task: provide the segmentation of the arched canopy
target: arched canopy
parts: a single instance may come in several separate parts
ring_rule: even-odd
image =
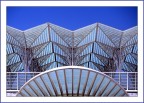
[[[128,96],[128,95],[124,89],[116,82],[110,77],[102,73],[92,69],[84,67],[78,66],[62,66],[64,67],[60,67],[48,70],[39,74],[32,78],[27,82],[23,85],[17,94],[18,97],[22,96],[35,97],[40,97],[59,96],[102,96],[106,97],[113,96]]]

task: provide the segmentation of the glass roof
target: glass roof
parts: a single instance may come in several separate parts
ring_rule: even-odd
[[[27,71],[34,72],[34,70],[39,72],[44,71],[51,69],[50,66],[52,67],[67,66],[72,65],[83,66],[97,70],[102,71],[113,72],[117,70],[117,69],[129,72],[137,72],[137,48],[138,50],[137,41],[138,31],[136,26],[124,31],[119,30],[100,23],[95,23],[91,25],[84,27],[74,31],[69,30],[56,25],[51,23],[46,23],[24,31],[19,30],[9,26],[7,26],[7,50],[6,48],[7,54],[7,71],[12,72]],[[110,67],[112,69],[106,69]],[[15,64],[19,63],[19,65]]]

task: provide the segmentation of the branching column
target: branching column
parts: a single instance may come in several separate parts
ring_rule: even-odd
[[[122,70],[122,66],[124,61],[124,56],[122,54],[122,50],[119,48],[115,49],[115,51],[113,53],[113,58],[115,62],[114,62],[116,66],[116,69],[120,72]]]
[[[29,72],[30,70],[30,68],[29,68],[31,64],[33,56],[32,55],[32,50],[29,48],[25,48],[24,53],[24,55],[22,55],[21,59],[22,57],[22,62],[24,66],[24,70],[25,72]]]

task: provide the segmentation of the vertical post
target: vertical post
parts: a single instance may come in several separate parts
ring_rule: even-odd
[[[72,59],[71,64],[73,67],[74,63],[72,62],[74,62],[73,58],[74,60],[74,52],[73,54],[74,50],[74,32],[72,32],[72,58],[71,56]]]
[[[24,63],[25,67],[24,68],[26,73],[27,71],[27,63],[26,52],[26,48],[25,46],[24,57]]]
[[[128,71],[127,73],[127,91],[128,89]]]
[[[122,59],[121,61],[122,57],[121,48],[120,46],[119,55],[118,61],[119,67],[119,72],[121,72],[122,66],[121,68]]]
[[[25,84],[26,82],[26,71],[25,73]]]
[[[135,74],[135,80],[134,78],[135,82],[135,91],[137,89],[136,86],[136,82],[137,80],[136,75],[136,71]]]
[[[18,89],[18,71],[17,73],[17,91]]]
[[[120,71],[119,73],[119,85],[120,83]]]

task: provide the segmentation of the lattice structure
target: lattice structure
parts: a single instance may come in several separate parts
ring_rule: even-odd
[[[59,96],[100,96],[109,97],[118,96],[128,96],[127,92],[116,82],[113,79],[106,75],[102,73],[89,68],[77,66],[62,66],[64,67],[55,68],[41,73],[31,79],[26,83],[22,87],[17,94],[17,96],[28,97],[40,97]]]
[[[137,26],[124,31],[118,30],[100,23],[96,23],[79,29],[74,31],[69,30],[58,26],[51,23],[46,23],[24,31],[22,31],[9,26],[7,26],[7,72],[18,72],[22,71],[29,72],[42,72],[50,69],[56,67],[73,65],[78,66],[82,66],[94,69],[103,72],[115,72],[116,70],[120,71],[122,70],[128,72],[137,72],[137,39],[138,33]]]

